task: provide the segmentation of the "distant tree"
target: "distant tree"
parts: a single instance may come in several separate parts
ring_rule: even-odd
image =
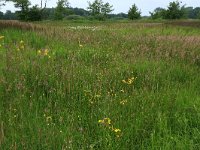
[[[113,11],[112,7],[114,6],[110,5],[107,1],[107,3],[103,4],[101,10],[102,15],[105,17],[107,17],[108,14]]]
[[[152,19],[163,19],[165,15],[166,11],[165,9],[159,7],[157,8],[152,12],[149,12],[151,16]]]
[[[55,8],[45,8],[43,9],[42,18],[43,20],[52,19],[56,18],[55,17]]]
[[[193,11],[194,15],[194,19],[200,19],[200,7],[196,7]]]
[[[68,0],[58,0],[57,5],[55,9],[54,19],[57,20],[61,20],[65,17],[67,10],[68,6],[69,8],[69,4]]]
[[[39,5],[37,5],[33,6],[33,7],[29,9],[27,17],[28,22],[29,21],[41,21],[42,19],[42,9],[37,6]]]
[[[75,15],[84,16],[88,16],[89,14],[89,12],[81,8],[69,8]]]
[[[128,13],[128,18],[132,20],[140,19],[141,17],[141,13],[138,9],[136,5],[135,4],[133,5],[132,6],[129,10]]]
[[[4,20],[16,20],[17,18],[16,14],[11,12],[10,10],[7,10],[3,17]]]
[[[113,6],[108,3],[103,4],[105,3],[101,0],[95,0],[95,1],[91,3],[92,2],[88,2],[89,5],[87,9],[88,9],[91,16],[95,17],[95,18],[100,20],[104,20],[108,17],[107,15],[113,11]]]
[[[194,19],[195,18],[193,10],[193,7],[185,7],[184,9],[183,7],[184,14],[184,18],[190,18]]]
[[[85,16],[85,17],[89,15],[89,12],[88,11],[81,8],[77,8],[67,7],[63,15],[63,17],[66,17],[67,19],[70,18],[76,17],[74,18],[80,18],[80,16]],[[46,19],[44,20],[51,19],[49,20],[54,19],[55,19],[55,8],[46,8],[44,9],[43,10],[42,15],[42,19]]]
[[[73,8],[69,7],[68,6],[65,10],[64,16],[67,17],[65,16],[74,15],[75,14]]]
[[[120,14],[116,14],[117,17],[128,18],[128,14],[122,13],[118,13]]]
[[[31,4],[29,0],[7,0],[10,1],[14,2],[15,7],[20,9],[20,11],[17,11],[17,14],[20,20],[27,20],[29,9],[29,5]]]
[[[177,1],[172,1],[174,2],[170,2],[167,10],[166,11],[164,18],[167,19],[180,19],[184,17],[184,6],[181,6],[181,2]]]
[[[97,16],[101,14],[101,10],[103,3],[103,1],[101,0],[95,0],[93,3],[89,2],[87,3],[89,4],[88,9],[91,15],[93,16]]]
[[[4,13],[0,11],[0,20],[3,19],[4,15]]]

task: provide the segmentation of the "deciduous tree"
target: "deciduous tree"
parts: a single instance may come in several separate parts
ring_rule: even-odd
[[[28,0],[9,0],[7,1],[12,1],[13,2],[15,7],[20,9],[20,11],[17,11],[18,16],[20,20],[27,20],[29,9],[29,5],[31,5],[30,1]]]
[[[32,7],[29,9],[27,20],[30,21],[41,21],[42,19],[42,9],[37,6],[39,5],[36,5]]]
[[[97,19],[102,20],[106,19],[107,15],[113,11],[113,6],[108,3],[109,2],[105,3],[101,0],[95,0],[95,1],[91,3],[92,2],[88,2],[89,5],[88,8],[89,11],[91,16],[95,17]]]
[[[67,11],[68,6],[69,8],[69,4],[68,0],[58,0],[57,5],[57,7],[55,9],[54,19],[57,20],[62,20],[64,17]]]
[[[151,16],[152,19],[164,19],[164,18],[166,11],[165,9],[159,7],[157,8],[152,12],[149,12]]]

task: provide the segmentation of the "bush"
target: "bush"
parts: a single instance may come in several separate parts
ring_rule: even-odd
[[[28,13],[28,17],[27,20],[30,21],[41,21],[42,19],[42,10],[39,8],[38,8],[37,4],[36,6],[34,6],[31,8],[30,9]]]
[[[64,19],[71,20],[81,20],[85,18],[79,15],[70,15],[68,16]]]

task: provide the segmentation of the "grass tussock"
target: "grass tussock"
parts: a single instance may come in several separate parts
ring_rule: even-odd
[[[46,25],[30,24],[15,22],[0,22],[0,106],[0,149],[7,149],[114,149],[200,149],[200,135],[200,92],[200,80],[199,76],[200,70],[199,29],[190,27],[175,27],[162,24],[128,23],[98,23],[93,27],[74,23],[54,26],[50,24]]]

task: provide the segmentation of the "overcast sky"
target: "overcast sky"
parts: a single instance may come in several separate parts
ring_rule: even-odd
[[[122,12],[127,13],[131,5],[135,3],[142,12],[142,15],[149,15],[149,11],[153,11],[155,8],[159,7],[166,8],[168,5],[170,1],[174,1],[172,0],[103,0],[104,2],[108,2],[113,5],[114,11],[114,13],[118,13]],[[75,7],[84,8],[86,9],[88,5],[88,3],[86,2],[91,1],[91,2],[94,0],[69,0],[70,4],[70,6]],[[182,3],[187,5],[186,6],[200,7],[200,1],[198,0],[182,0]],[[11,3],[1,8],[1,11],[5,12],[7,10],[16,11]],[[56,5],[57,0],[48,0],[47,7],[55,7]],[[30,0],[31,2],[31,4],[39,4],[40,6],[40,0]]]

